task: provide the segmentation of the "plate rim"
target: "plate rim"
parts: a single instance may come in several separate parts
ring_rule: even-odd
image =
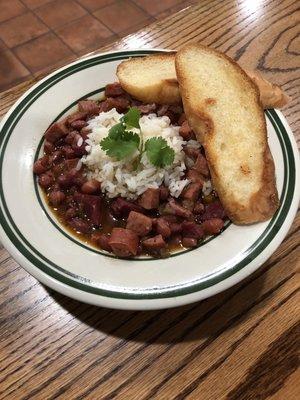
[[[102,305],[108,301],[103,302],[100,298],[119,300],[119,302],[124,302],[132,301],[137,302],[133,308],[140,308],[142,309],[149,308],[144,306],[140,307],[139,304],[156,301],[164,303],[171,303],[166,299],[171,300],[180,296],[182,300],[178,302],[184,305],[183,297],[192,294],[199,294],[198,299],[203,298],[200,293],[206,289],[210,289],[211,295],[225,289],[225,283],[230,278],[237,275],[241,270],[236,271],[234,265],[229,270],[217,275],[214,282],[209,285],[204,284],[212,281],[210,280],[200,283],[201,287],[197,284],[189,285],[189,290],[185,292],[183,288],[171,289],[170,293],[166,296],[159,291],[155,294],[132,295],[128,297],[128,293],[120,292],[106,291],[114,293],[111,298],[104,290],[96,288],[98,293],[91,292],[92,296],[97,296],[100,301],[90,299],[85,301],[95,304]],[[95,55],[83,58],[65,66],[47,76],[24,93],[20,99],[13,105],[1,122],[0,129],[1,134],[3,128],[9,119],[15,113],[22,101],[31,99],[39,88],[43,87],[43,84],[52,78],[57,76],[62,72],[77,66],[99,58],[107,62],[112,61],[111,57],[115,55],[114,61],[120,57],[127,58],[131,55],[143,55],[151,53],[169,51],[161,49],[140,49],[138,50],[127,50],[108,52]],[[66,294],[66,287],[73,289],[78,292],[86,294],[86,291],[81,290],[81,284],[71,287],[67,283],[59,281],[63,286],[63,290],[57,283],[56,276],[49,276],[45,272],[41,271],[45,276],[41,277],[37,271],[38,267],[33,263],[24,262],[24,255],[9,238],[6,230],[4,233],[3,224],[2,203],[0,216],[1,226],[0,236],[4,245],[18,262],[30,273],[35,276],[41,281],[54,289]],[[267,113],[278,135],[277,130],[270,118],[273,118],[279,131],[285,133],[290,149],[291,159],[287,158],[287,162],[294,162],[295,175],[299,176],[299,164],[295,155],[296,146],[290,129],[282,113],[274,110],[268,110]],[[297,209],[297,205],[292,210],[292,205],[297,203],[297,195],[295,196],[297,183],[296,176],[294,176],[293,194],[290,198],[284,219],[288,217],[290,221],[283,221],[282,227],[284,227],[279,238],[276,232],[262,251],[267,250],[277,236],[277,244],[275,248],[281,243],[294,218]],[[259,255],[256,258],[242,267],[243,271],[255,261],[260,265],[264,260],[258,261]],[[78,296],[75,292],[67,295],[83,301],[82,296]],[[4,152],[2,155],[3,139],[1,136],[1,157],[3,160]],[[217,290],[216,286],[223,283],[223,288]],[[267,252],[266,258],[276,249]],[[129,308],[125,306],[123,306],[118,305],[117,308]],[[266,228],[267,229],[274,219],[274,216]],[[164,305],[159,306],[150,308],[160,308]],[[2,190],[2,179],[1,181],[1,192]],[[247,260],[246,256],[242,261]],[[27,108],[22,111],[25,112]],[[117,298],[114,296],[118,294]],[[253,271],[251,271],[247,275]]]

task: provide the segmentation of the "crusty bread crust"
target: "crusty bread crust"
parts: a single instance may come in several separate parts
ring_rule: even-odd
[[[174,68],[170,63],[175,63],[175,56],[176,52],[172,52],[165,54],[158,54],[137,58],[132,58],[121,63],[117,69],[117,75],[123,88],[138,100],[149,103],[168,104],[181,104],[181,97]],[[284,93],[280,87],[268,81],[258,72],[244,70],[258,87],[261,101],[264,109],[273,108],[280,108],[286,105],[290,98]],[[143,74],[143,71],[148,70],[154,60],[156,61],[154,69],[153,72],[154,79],[144,81],[142,86],[137,85],[135,77],[128,74],[128,71],[134,70],[138,74]],[[159,77],[160,71],[167,64],[169,66],[168,73],[164,74],[164,78]]]
[[[215,50],[197,44],[193,44],[185,47],[177,53],[175,65],[185,112],[190,125],[195,132],[199,141],[203,144],[208,162],[214,186],[229,217],[235,224],[248,224],[269,219],[277,210],[279,203],[276,185],[274,163],[268,145],[266,123],[257,87],[237,63],[225,55]],[[221,134],[216,128],[212,108],[217,108],[222,96],[222,85],[233,85],[237,95],[242,93],[247,94],[247,103],[242,106],[250,108],[256,123],[255,131],[259,151],[256,156],[259,160],[261,167],[258,171],[251,171],[245,159],[245,164],[237,152],[237,158],[233,161],[236,168],[247,184],[247,174],[249,178],[249,183],[254,183],[255,191],[248,193],[246,197],[238,196],[236,197],[243,200],[237,200],[229,190],[226,173],[220,169],[220,158],[226,158],[226,152],[231,154],[236,148],[236,144],[230,143],[230,137],[226,143],[226,149],[221,152],[215,146],[216,141]],[[206,82],[195,82],[198,95],[195,100],[195,89],[189,75],[193,68],[191,64],[191,53],[198,53],[198,58],[194,62],[199,63],[203,54],[209,54],[221,60],[222,68],[226,68],[226,74],[228,74],[228,82],[222,81],[218,83],[218,97],[215,104],[202,97],[201,93]],[[242,183],[233,182],[236,193],[241,187]],[[240,147],[243,140],[242,133]],[[234,123],[232,129],[236,129]],[[212,96],[216,96],[215,92]]]
[[[131,58],[120,63],[117,68],[117,76],[123,89],[135,98],[145,103],[172,104],[180,104],[181,100],[175,69],[173,53],[165,53],[163,54],[156,54],[145,57]]]

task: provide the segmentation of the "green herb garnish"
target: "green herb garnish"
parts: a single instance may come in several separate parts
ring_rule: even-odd
[[[164,167],[172,164],[174,160],[175,154],[174,150],[168,145],[166,140],[161,137],[154,137],[147,140],[145,144],[145,149],[147,156],[149,160],[154,166],[159,167]]]
[[[119,123],[110,128],[109,132],[107,137],[101,140],[100,145],[103,150],[111,157],[115,158],[119,161],[129,156],[139,149],[140,154],[137,160],[139,164],[142,153],[145,151],[150,162],[157,167],[164,167],[173,164],[175,154],[173,149],[168,145],[166,140],[161,137],[155,137],[147,140],[145,144],[145,150],[143,147],[143,137],[139,122],[141,114],[137,108],[133,107],[121,118]],[[129,130],[132,128],[140,129],[140,135]]]

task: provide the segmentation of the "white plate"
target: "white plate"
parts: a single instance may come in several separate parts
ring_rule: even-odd
[[[272,220],[246,227],[231,225],[221,234],[196,249],[173,255],[167,259],[159,260],[155,259],[121,260],[90,247],[64,231],[42,200],[32,172],[32,166],[41,149],[43,131],[55,120],[71,110],[78,100],[86,97],[97,98],[106,84],[116,80],[115,71],[119,62],[128,57],[145,55],[159,50],[139,50],[108,53],[87,58],[68,65],[45,78],[24,94],[8,113],[1,124],[0,149],[0,198],[1,238],[4,245],[15,259],[31,274],[43,283],[68,296],[91,304],[122,309],[154,309],[172,307],[196,301],[213,295],[237,283],[258,268],[277,248],[286,234],[294,218],[299,200],[299,164],[297,150],[291,130],[280,112],[268,109],[266,115],[270,147],[275,161],[277,182],[281,203],[280,208]]]

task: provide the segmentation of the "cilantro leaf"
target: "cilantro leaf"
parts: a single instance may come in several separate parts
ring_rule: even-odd
[[[125,132],[125,128],[123,124],[122,123],[118,123],[110,128],[108,136],[113,139],[117,139],[121,137],[124,133]]]
[[[126,125],[126,126],[140,129],[139,120],[141,116],[141,112],[135,107],[131,107],[126,114],[125,113],[122,119]]]
[[[105,151],[108,156],[115,158],[119,161],[129,156],[139,147],[140,139],[138,134],[131,132],[127,132],[122,124],[117,124],[112,127],[109,131],[109,133],[107,137],[101,140],[100,144],[101,148]]]
[[[175,154],[174,150],[168,145],[166,140],[161,137],[154,137],[147,140],[145,144],[145,149],[147,156],[149,160],[154,166],[159,167],[164,167],[172,164],[174,160]]]

